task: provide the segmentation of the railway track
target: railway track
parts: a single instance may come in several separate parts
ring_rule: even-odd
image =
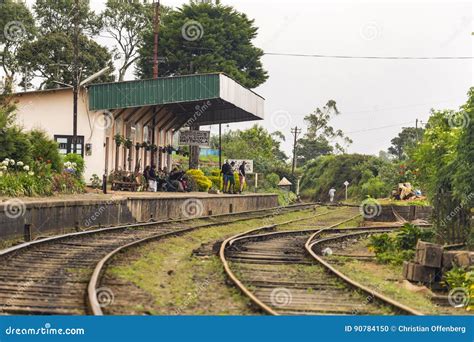
[[[62,315],[81,314],[91,313],[91,302],[97,302],[95,295],[92,299],[87,296],[87,288],[95,274],[94,269],[105,256],[121,247],[142,241],[180,234],[199,228],[221,225],[252,219],[258,219],[288,212],[313,208],[314,204],[303,204],[286,207],[265,209],[238,213],[217,215],[195,218],[162,221],[120,226],[62,235],[19,245],[0,252],[0,314],[58,314]]]
[[[398,228],[393,226],[337,229],[335,228],[348,220],[340,218],[325,221],[320,219],[315,223],[314,228],[294,231],[264,232],[260,230],[254,230],[231,237],[221,244],[220,256],[227,274],[232,282],[261,310],[272,315],[292,315],[351,314],[370,315],[401,314],[420,315],[417,311],[382,295],[354,281],[334,268],[320,254],[325,247],[332,247],[337,251],[343,250],[342,243],[348,239],[357,239],[372,234],[392,231]]]

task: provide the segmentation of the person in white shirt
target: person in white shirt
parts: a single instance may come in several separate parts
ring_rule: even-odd
[[[330,202],[333,202],[334,200],[334,198],[336,190],[332,187],[331,188],[329,191]]]

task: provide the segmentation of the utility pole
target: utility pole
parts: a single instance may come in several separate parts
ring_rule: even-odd
[[[300,134],[302,130],[300,129],[296,126],[296,127],[291,129],[291,133],[294,134],[294,138],[293,153],[292,173],[293,176],[295,171],[297,159],[296,153],[297,149],[297,138],[299,134]]]
[[[73,61],[73,132],[72,143],[73,147],[72,151],[75,155],[77,152],[77,122],[78,100],[79,76],[78,64],[79,50],[79,22],[78,24],[80,9],[80,0],[75,0],[74,29],[73,46],[74,44]]]
[[[219,123],[219,168],[223,167],[222,166],[222,130],[221,123]]]
[[[157,0],[154,4],[154,46],[153,67],[153,77],[154,79],[158,78],[158,39],[159,35],[160,15],[160,0]]]

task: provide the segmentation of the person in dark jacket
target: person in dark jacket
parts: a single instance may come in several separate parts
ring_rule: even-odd
[[[245,168],[246,162],[244,161],[243,160],[241,164],[239,167],[239,183],[240,185],[239,194],[241,194],[243,190],[244,185],[246,180],[246,175]]]
[[[223,179],[223,192],[226,193],[227,193],[228,183],[228,174],[231,167],[227,159],[223,165],[222,164],[221,172]]]

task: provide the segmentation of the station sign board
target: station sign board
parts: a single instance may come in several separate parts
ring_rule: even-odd
[[[244,160],[245,162],[246,162],[245,167],[246,174],[252,174],[253,172],[253,160],[245,160],[232,159],[228,159],[229,163],[234,162],[235,162],[235,170],[238,171],[238,169]]]
[[[201,146],[206,147],[210,146],[210,131],[190,130],[186,130],[188,131],[181,131],[179,135],[179,145],[197,146]]]

